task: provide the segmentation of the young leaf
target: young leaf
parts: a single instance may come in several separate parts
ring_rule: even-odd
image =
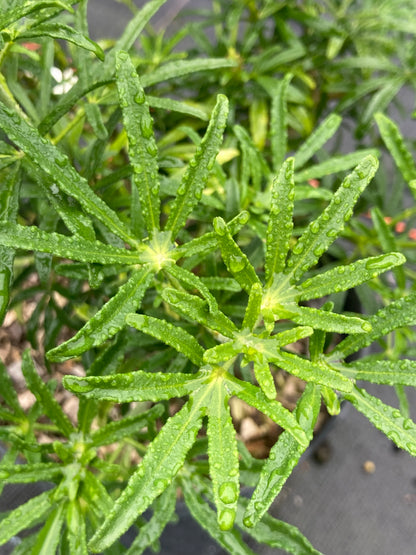
[[[240,347],[233,342],[229,341],[215,346],[204,351],[203,358],[204,362],[208,364],[218,364],[222,362],[230,361],[240,353]]]
[[[279,172],[278,177],[273,180],[271,192],[271,203],[268,226],[266,236],[266,249],[265,264],[266,284],[269,285],[273,280],[274,275],[283,271],[285,266],[291,236],[293,227],[294,189],[293,173],[294,169],[294,163],[293,158],[289,158],[283,164]]]
[[[21,531],[29,527],[44,516],[53,507],[53,492],[47,491],[37,496],[32,498],[28,501],[12,511],[4,518],[0,522],[0,545],[4,544]]]
[[[215,298],[210,292],[208,288],[199,277],[191,272],[180,266],[176,265],[170,265],[166,267],[166,272],[170,275],[177,279],[178,281],[198,290],[208,303],[211,312],[218,312],[218,306],[217,302]]]
[[[292,74],[286,74],[284,78],[278,83],[273,92],[271,107],[270,132],[271,149],[273,165],[273,170],[276,174],[280,169],[282,163],[283,163],[287,150],[287,125],[286,121],[287,107],[287,96],[289,84],[293,76]]]
[[[42,407],[44,412],[52,422],[54,422],[62,434],[68,438],[74,430],[72,424],[51,392],[42,380],[37,372],[31,357],[29,349],[23,352],[22,361],[22,371],[27,383],[28,387],[32,392]]]
[[[47,358],[52,361],[60,362],[78,355],[94,347],[102,344],[106,340],[114,335],[126,325],[126,316],[137,309],[140,305],[143,297],[153,278],[153,275],[148,267],[143,267],[142,269],[134,271],[129,279],[109,301],[78,331],[74,337],[51,350],[47,354]]]
[[[393,361],[385,360],[371,361],[359,360],[352,363],[339,365],[339,370],[346,376],[356,380],[363,380],[375,383],[390,385],[416,386],[416,361],[410,360],[405,360]]]
[[[85,514],[82,509],[78,500],[76,499],[69,502],[67,506],[66,516],[67,534],[70,550],[70,555],[88,555],[87,543],[86,524]]]
[[[351,217],[354,206],[360,195],[373,177],[378,167],[378,162],[374,157],[370,156],[363,159],[351,174],[345,178],[338,190],[334,193],[332,201],[323,212],[315,221],[311,222],[294,247],[288,261],[286,273],[292,276],[294,280],[299,279],[309,268],[315,264],[344,228],[346,222]]]
[[[256,360],[256,357],[254,360],[254,373],[258,383],[267,398],[272,400],[276,398],[277,394],[275,385],[274,380],[269,368],[269,362],[262,360]]]
[[[271,450],[268,458],[261,471],[258,483],[246,509],[243,520],[244,525],[250,528],[256,525],[262,518],[280,491],[305,450],[305,446],[301,446],[286,430],[281,435]],[[298,402],[295,413],[300,424],[305,431],[309,439],[312,439],[313,431],[320,409],[320,395],[319,386],[308,384],[302,396]]]
[[[237,330],[236,326],[229,318],[219,311],[211,312],[206,301],[196,296],[171,288],[166,288],[162,290],[162,298],[176,310],[185,316],[214,330],[228,337],[232,337]]]
[[[379,399],[370,395],[366,391],[355,386],[352,391],[344,395],[355,407],[356,409],[367,417],[374,426],[385,434],[400,448],[408,451],[411,455],[416,456],[416,424],[411,420],[403,416],[399,410],[385,404]]]
[[[302,144],[295,154],[295,166],[298,171],[335,133],[342,121],[342,118],[337,114],[333,113],[328,116],[311,134]]]
[[[127,551],[125,555],[141,555],[147,547],[153,546],[160,536],[168,523],[173,519],[176,503],[176,489],[173,484],[167,488],[163,494],[156,499],[152,506],[153,515],[146,524],[140,527],[139,533]]]
[[[4,104],[0,103],[0,126],[14,143],[38,166],[55,180],[56,185],[65,193],[75,198],[88,213],[94,216],[105,225],[108,229],[131,245],[137,245],[137,241],[131,237],[128,229],[113,210],[109,208],[105,202],[94,193],[85,179],[79,175],[65,154],[50,142],[43,138],[38,131],[22,118],[18,113],[7,108]]]
[[[262,298],[262,293],[263,293],[261,285],[259,283],[255,283],[252,287],[250,291],[249,298],[242,325],[242,330],[248,329],[248,330],[252,331],[255,327],[259,318],[260,314]]]
[[[268,399],[261,390],[261,389],[246,382],[244,382],[228,374],[225,377],[225,382],[231,394],[235,395],[247,403],[256,408],[271,418],[275,422],[284,428],[302,445],[306,447],[309,442],[304,431],[298,423],[293,415],[277,401]]]
[[[218,217],[214,219],[214,226],[222,256],[227,268],[245,291],[249,294],[252,287],[255,283],[261,284],[255,270],[244,253],[240,249],[233,239],[227,227],[227,225],[222,218]]]
[[[163,320],[140,314],[129,314],[126,319],[126,323],[131,326],[158,339],[188,357],[192,362],[198,366],[202,364],[203,349],[199,344],[197,340],[184,329],[180,327]]]
[[[412,293],[407,296],[391,303],[386,307],[381,309],[374,315],[366,320],[372,327],[372,331],[366,334],[352,335],[340,342],[336,347],[328,356],[328,360],[333,361],[344,358],[357,351],[369,345],[377,339],[391,332],[392,330],[406,326],[416,324],[416,294]]]
[[[158,175],[157,148],[153,131],[153,122],[142,86],[133,64],[127,52],[117,52],[116,65],[116,75],[118,92],[123,114],[123,119],[129,142],[129,156],[133,169],[133,181],[139,193],[140,203],[147,230],[150,237],[153,235],[153,231],[159,229],[160,207],[159,190],[160,186]]]
[[[397,166],[401,172],[406,182],[416,179],[416,166],[412,156],[406,146],[402,135],[397,125],[388,117],[381,113],[376,113],[375,118],[380,131],[381,136],[389,151],[395,161]]]
[[[208,425],[207,429],[208,439],[208,451],[210,474],[212,480],[214,499],[217,511],[218,524],[221,530],[229,530],[233,527],[239,493],[239,462],[235,430],[231,418],[228,403],[229,397],[226,393],[222,379],[217,379],[213,388],[208,406]]]
[[[232,530],[222,531],[218,525],[216,515],[207,502],[194,488],[192,483],[187,480],[182,480],[182,488],[186,504],[193,518],[223,547],[230,553],[234,555],[256,555],[253,551],[246,546],[237,530]]]
[[[192,391],[200,387],[205,374],[197,374],[193,375],[177,373],[169,374],[158,372],[149,372],[137,371],[132,373],[114,374],[109,376],[80,378],[73,376],[64,376],[63,383],[65,388],[76,394],[92,399],[113,401],[121,403],[136,401],[157,401],[187,395]]]
[[[406,259],[400,252],[390,252],[379,256],[371,257],[346,265],[338,266],[328,271],[317,275],[296,286],[300,292],[298,300],[303,301],[323,297],[332,293],[343,291],[350,289],[375,277],[380,274],[404,263]]]
[[[222,142],[223,134],[226,125],[228,113],[228,99],[223,95],[218,95],[216,104],[212,113],[209,125],[205,135],[200,144],[183,177],[179,186],[166,224],[165,229],[172,231],[172,238],[175,238],[187,219],[195,204],[200,200],[202,193],[214,164]]]
[[[168,420],[155,439],[149,446],[143,460],[109,513],[104,522],[94,535],[89,544],[90,549],[96,552],[101,551],[113,543],[115,539],[121,536],[138,516],[146,510],[157,496],[158,496],[168,487],[183,464],[187,453],[194,442],[196,435],[202,424],[205,397],[209,394],[209,390],[205,390],[193,396],[192,401],[188,401],[181,410]]]
[[[61,502],[50,514],[40,532],[38,533],[36,542],[31,551],[31,555],[49,555],[56,552],[56,549],[61,538],[61,531],[64,523],[66,504],[65,502]]]

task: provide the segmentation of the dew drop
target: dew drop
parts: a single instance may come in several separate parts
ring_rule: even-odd
[[[219,497],[222,502],[227,504],[234,503],[238,496],[237,488],[235,483],[231,482],[224,482],[219,488]]]
[[[252,516],[247,516],[243,518],[243,522],[244,526],[249,527],[247,528],[252,528],[254,525],[254,521]]]
[[[247,263],[246,259],[243,256],[233,255],[229,257],[229,263],[230,271],[234,273],[238,273],[244,269]]]
[[[67,159],[62,156],[55,158],[55,162],[59,167],[64,168],[66,165],[67,167]]]
[[[220,529],[224,531],[229,530],[231,529],[234,523],[235,517],[235,511],[230,509],[224,509],[219,513],[218,517],[218,521]]]
[[[410,430],[414,428],[415,426],[412,420],[408,418],[406,418],[403,423],[403,428],[406,430]]]
[[[297,255],[302,253],[304,249],[304,246],[299,240],[293,248],[293,253]]]
[[[150,143],[146,145],[146,149],[149,155],[150,155],[153,157],[157,155],[158,151],[157,146],[154,142],[150,142]]]
[[[342,186],[347,189],[350,188],[351,184],[350,180],[348,179],[347,179],[343,182]]]
[[[189,161],[189,165],[191,168],[195,168],[197,165],[197,160],[194,158],[193,158]]]
[[[143,90],[141,88],[136,94],[134,97],[134,102],[140,105],[144,103],[145,101],[145,94]]]
[[[225,222],[220,218],[215,218],[214,221],[214,228],[217,234],[221,236],[222,236],[226,235],[227,229]]]
[[[315,221],[310,224],[310,228],[311,232],[315,234],[319,232],[320,227],[319,222]]]
[[[148,116],[143,116],[140,121],[140,127],[143,137],[148,139],[149,138],[153,135],[153,124],[152,119]]]
[[[186,185],[183,183],[181,183],[176,192],[179,195],[184,195],[186,192]]]

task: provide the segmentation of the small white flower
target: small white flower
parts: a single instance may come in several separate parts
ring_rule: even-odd
[[[50,71],[53,78],[58,84],[54,86],[52,90],[53,94],[57,95],[61,95],[67,93],[78,80],[78,77],[76,76],[73,68],[67,68],[62,72],[59,68],[55,67],[51,67]]]

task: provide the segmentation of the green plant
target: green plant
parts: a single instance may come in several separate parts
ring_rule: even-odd
[[[416,319],[414,272],[402,252],[406,246],[393,235],[378,206],[373,209],[373,228],[366,229],[352,211],[377,171],[376,149],[363,149],[344,156],[323,155],[322,146],[336,133],[342,118],[329,113],[301,145],[290,137],[291,115],[288,93],[293,73],[273,82],[274,99],[261,110],[270,124],[249,130],[243,117],[236,117],[239,93],[231,98],[233,130],[226,130],[230,101],[222,93],[195,103],[148,95],[147,88],[182,74],[197,83],[196,72],[224,68],[237,68],[235,57],[181,60],[159,41],[162,56],[155,62],[151,34],[141,40],[146,47],[139,57],[132,44],[163,0],[153,0],[137,13],[121,38],[105,50],[87,38],[86,1],[78,3],[72,26],[61,24],[62,10],[74,11],[62,1],[3,3],[0,96],[2,190],[0,194],[1,313],[36,294],[39,302],[28,324],[28,339],[47,354],[41,378],[27,349],[21,358],[25,382],[37,400],[28,412],[22,408],[4,365],[0,365],[2,438],[11,447],[0,465],[1,483],[49,481],[54,487],[0,518],[0,543],[4,543],[23,529],[43,524],[15,549],[16,553],[139,553],[156,544],[166,524],[174,518],[178,487],[193,517],[230,553],[252,553],[242,534],[294,554],[319,554],[296,528],[271,517],[267,511],[311,441],[321,404],[334,416],[348,400],[399,447],[416,456],[416,425],[410,418],[403,387],[416,385],[416,362],[405,357]],[[232,396],[252,406],[284,430],[264,461],[254,458],[236,433],[229,405]],[[376,118],[383,140],[414,193],[415,164],[394,122],[379,113]],[[66,375],[62,383],[80,398],[75,424],[67,417],[53,394],[61,385],[47,375],[54,365],[77,357],[82,363],[84,376]],[[64,69],[68,61],[63,49],[51,41],[55,38],[76,42],[72,56],[79,64],[79,81],[61,96],[53,94],[50,71],[56,58]],[[305,388],[292,413],[279,400],[275,377],[281,371],[302,379]],[[395,386],[401,409],[390,407],[360,387],[361,380]],[[370,315],[351,313],[343,305],[345,291],[366,287]],[[380,354],[348,359],[377,340],[384,349]],[[35,36],[41,43],[41,54],[32,55],[21,42]],[[132,525],[138,535],[131,546],[125,548],[119,538]],[[341,236],[357,248],[347,255],[334,243]],[[313,189],[306,181],[323,177],[330,186]],[[25,279],[36,271],[37,284],[24,289]],[[255,487],[250,497],[240,494],[240,485]],[[26,75],[31,86],[18,88],[18,76]],[[261,14],[274,13],[273,3],[265,2]],[[347,39],[332,45],[331,60]],[[39,432],[49,432],[51,441],[40,442]],[[414,208],[398,216],[400,220],[413,217]],[[296,341],[303,345],[303,352],[293,352]],[[248,10],[255,15],[258,9],[246,2]],[[41,342],[38,331],[43,324],[45,332]],[[25,464],[16,464],[18,455],[24,456]]]

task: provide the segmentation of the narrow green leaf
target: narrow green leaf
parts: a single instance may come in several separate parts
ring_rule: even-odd
[[[126,319],[126,323],[131,326],[158,339],[188,357],[192,362],[198,366],[202,364],[203,349],[195,338],[184,329],[180,327],[163,320],[140,314],[129,314]]]
[[[246,382],[244,382],[228,374],[225,376],[225,385],[229,388],[230,394],[235,395],[247,403],[256,408],[271,418],[275,422],[285,429],[302,445],[306,447],[309,442],[302,427],[298,423],[295,417],[277,401],[268,399],[261,390],[261,389]]]
[[[299,444],[286,430],[281,435],[271,450],[269,456],[261,470],[258,483],[249,502],[244,515],[243,522],[245,526],[251,528],[259,522],[281,490],[287,479],[298,462],[306,447]],[[320,390],[316,385],[308,384],[297,405],[295,412],[297,419],[311,441],[313,432],[320,409]]]
[[[189,242],[176,248],[174,252],[177,259],[184,257],[190,257],[196,255],[204,255],[204,256],[217,249],[217,237],[215,232],[209,232],[204,235],[193,239]],[[249,215],[247,211],[243,211],[226,224],[231,235],[235,235],[249,220]]]
[[[214,164],[222,142],[223,134],[226,125],[228,113],[228,99],[223,95],[218,95],[216,104],[212,113],[206,133],[188,167],[181,181],[166,224],[165,229],[172,231],[172,238],[175,238],[182,227],[186,222],[187,218],[196,204],[201,198],[203,190],[207,182],[211,170]]]
[[[372,221],[382,248],[386,252],[399,250],[396,240],[392,231],[386,222],[383,215],[378,207],[374,207],[371,211],[371,215]],[[406,286],[406,277],[403,267],[393,269],[393,271],[396,278],[398,287],[403,290]]]
[[[416,424],[410,419],[403,416],[399,410],[385,404],[379,399],[370,395],[366,391],[355,386],[352,391],[344,395],[354,406],[357,410],[366,416],[375,427],[381,431],[400,448],[405,450],[416,457]]]
[[[103,343],[122,329],[126,324],[126,316],[131,313],[137,310],[141,303],[143,297],[153,277],[149,267],[144,267],[139,270],[135,270],[129,279],[107,303],[78,331],[74,337],[51,350],[47,354],[47,358],[52,361],[60,362],[78,355],[90,349]]]
[[[191,272],[180,266],[176,265],[170,265],[165,268],[167,273],[175,278],[179,281],[198,290],[207,302],[209,306],[211,312],[218,312],[218,305],[214,296],[210,292],[208,288],[199,277]]]
[[[313,328],[306,326],[299,326],[292,329],[287,330],[278,333],[273,336],[273,341],[277,347],[285,346],[298,341],[301,339],[311,336],[314,332]]]
[[[335,391],[328,387],[324,386],[320,386],[321,388],[321,392],[323,400],[328,412],[331,416],[335,416],[339,414],[341,409],[340,399]]]
[[[153,515],[146,524],[140,527],[139,533],[127,551],[125,555],[141,555],[145,549],[153,545],[158,540],[167,524],[173,519],[176,503],[176,488],[172,484],[165,492],[156,499],[152,506]]]
[[[286,120],[287,110],[287,96],[289,84],[293,76],[290,72],[278,83],[273,92],[271,107],[270,130],[270,135],[272,159],[273,171],[277,173],[280,169],[286,155],[287,149],[287,124]]]
[[[371,361],[359,360],[349,364],[343,364],[338,366],[340,371],[346,376],[355,380],[363,380],[375,383],[390,385],[416,386],[416,361],[410,360],[405,360],[391,361],[387,360]]]
[[[288,261],[286,273],[292,276],[294,280],[299,279],[309,268],[315,264],[344,228],[346,222],[351,217],[355,203],[374,175],[378,166],[377,160],[373,156],[368,156],[361,161],[352,173],[345,178],[339,188],[334,194],[331,202],[324,211],[315,221],[311,222],[294,247]]]
[[[255,270],[246,256],[235,242],[232,237],[227,227],[227,225],[222,218],[218,217],[214,219],[214,226],[222,256],[227,268],[244,290],[249,294],[252,287],[255,283],[261,284]]]
[[[202,324],[228,337],[232,337],[237,330],[233,322],[226,316],[222,312],[218,311],[213,312],[209,310],[208,303],[204,300],[196,296],[171,288],[166,288],[162,290],[162,298],[176,310],[186,317],[192,320]]]
[[[412,154],[409,152],[399,128],[390,118],[381,113],[376,113],[375,118],[382,138],[406,182],[416,179],[416,166]]]
[[[49,490],[35,497],[34,497],[11,512],[5,518],[0,521],[0,545],[2,545],[8,541],[18,533],[26,528],[30,528],[31,524],[39,520],[52,508],[53,504],[52,494]]]
[[[27,29],[23,33],[19,33],[17,37],[20,40],[24,40],[39,37],[43,37],[48,36],[55,39],[68,41],[75,44],[79,47],[92,52],[101,60],[104,60],[104,53],[99,45],[81,33],[70,27],[61,23],[43,23]]]
[[[320,384],[344,392],[351,391],[353,384],[350,380],[328,365],[323,363],[317,364],[290,353],[280,351],[273,354],[273,361],[284,370],[308,382]]]
[[[294,162],[293,158],[289,158],[283,164],[279,172],[278,177],[273,180],[271,192],[271,204],[268,224],[266,236],[266,249],[265,264],[266,284],[270,284],[275,274],[283,271],[285,266],[287,254],[289,250],[289,244],[293,228],[294,188],[293,171],[294,173]]]
[[[73,376],[64,376],[63,383],[65,388],[76,394],[92,399],[103,400],[110,400],[121,403],[136,401],[155,401],[188,395],[192,391],[200,387],[203,380],[207,376],[203,374],[196,374],[192,375],[179,373],[169,374],[158,372],[149,372],[137,371],[132,373],[114,374],[109,376],[80,378]]]
[[[18,202],[20,186],[20,164],[15,164],[13,168],[1,172],[0,177],[2,184],[0,191],[0,222],[15,223],[18,210]],[[9,302],[11,284],[12,286],[13,277],[15,249],[6,247],[0,245],[0,323],[2,322],[6,313]]]
[[[85,114],[95,134],[100,141],[106,141],[108,137],[108,132],[103,120],[103,117],[98,104],[93,102],[89,102],[84,105]]]
[[[242,155],[241,157],[240,194],[242,201],[246,198],[249,186],[251,186],[257,191],[261,190],[260,189],[263,176],[269,175],[270,171],[266,162],[262,154],[254,143],[252,138],[246,129],[239,125],[234,125],[233,130],[238,139]]]
[[[235,67],[239,64],[236,60],[224,58],[200,58],[192,60],[182,60],[169,62],[155,69],[153,72],[143,75],[142,82],[143,87],[145,87],[160,83],[173,78],[177,78],[182,76],[201,71],[209,71],[231,67]],[[222,97],[224,95],[218,95]]]
[[[69,237],[56,233],[48,233],[41,230],[34,226],[23,226],[16,224],[8,224],[0,223],[0,244],[11,247],[33,250],[37,252],[44,252],[51,253],[57,256],[87,262],[94,262],[108,264],[136,264],[140,262],[139,253],[133,250],[122,249],[96,241],[89,241],[76,237]]]
[[[201,281],[207,286],[209,290],[217,290],[222,291],[237,292],[241,291],[241,288],[237,282],[233,278],[221,277],[211,276],[213,277],[200,277]]]
[[[191,116],[202,120],[207,121],[209,118],[206,112],[189,103],[180,101],[174,100],[170,98],[161,98],[149,95],[146,96],[147,101],[152,108],[163,109],[163,110],[176,112]]]
[[[116,64],[116,78],[119,97],[123,115],[124,124],[129,142],[129,155],[133,170],[133,180],[138,191],[143,215],[149,236],[153,236],[153,231],[159,229],[160,207],[159,191],[160,187],[158,175],[157,148],[153,131],[153,122],[142,86],[133,64],[127,52],[122,51],[117,53]]]
[[[314,154],[333,136],[343,120],[338,114],[333,113],[326,117],[301,146],[297,151],[295,155],[295,166],[297,171],[304,166],[307,161],[311,159]]]
[[[56,552],[56,549],[61,538],[61,531],[64,523],[66,504],[62,501],[51,513],[48,517],[45,524],[39,533],[38,533],[36,542],[29,555],[49,555]]]
[[[119,441],[125,437],[131,436],[141,429],[148,426],[149,423],[162,416],[164,409],[162,405],[158,404],[147,411],[134,415],[125,417],[117,421],[111,422],[95,431],[91,434],[91,438],[93,446],[107,445]]]
[[[208,408],[208,425],[207,429],[208,439],[208,451],[210,474],[213,486],[213,492],[217,515],[218,524],[221,530],[230,530],[233,525],[237,507],[237,502],[239,495],[239,461],[236,438],[236,433],[232,422],[228,403],[229,398],[224,387],[223,380],[217,379],[213,388]]]
[[[91,221],[88,215],[84,213],[69,202],[55,184],[54,179],[49,175],[45,173],[33,162],[26,158],[24,161],[26,167],[28,167],[31,175],[35,178],[38,184],[42,189],[55,210],[60,216],[71,233],[81,236],[90,241],[95,241],[95,232]]]
[[[22,371],[29,389],[30,389],[42,407],[44,412],[52,422],[54,422],[60,431],[64,436],[69,437],[72,432],[74,432],[74,428],[69,419],[63,411],[61,407],[54,397],[50,390],[42,380],[37,372],[31,357],[29,349],[23,352],[22,361]]]
[[[128,229],[113,210],[108,207],[106,203],[93,192],[84,178],[80,176],[70,162],[66,155],[50,142],[43,138],[36,129],[27,122],[15,111],[9,110],[4,104],[0,103],[0,126],[14,143],[43,171],[52,177],[59,188],[65,193],[75,198],[88,213],[94,216],[105,225],[108,229],[128,243],[134,245],[138,244],[130,235]]]
[[[17,394],[16,389],[10,377],[4,364],[0,360],[0,378],[1,388],[0,395],[4,400],[8,406],[12,409],[15,414],[19,416],[24,416],[24,412],[20,405]]]
[[[273,377],[270,371],[269,365],[268,361],[258,360],[254,359],[254,373],[258,383],[267,398],[271,400],[276,399],[277,394],[275,385]]]
[[[229,341],[215,346],[204,351],[203,357],[204,363],[209,364],[220,364],[218,363],[229,361],[236,357],[240,352],[240,347],[233,342]]]
[[[229,530],[225,531],[221,530],[218,524],[216,516],[214,512],[210,507],[206,500],[195,490],[191,481],[183,480],[182,484],[182,488],[186,504],[192,516],[221,546],[234,555],[256,555],[243,541],[240,534],[237,530]]]
[[[390,252],[379,256],[371,257],[346,265],[337,267],[308,279],[297,286],[300,293],[297,300],[303,301],[323,297],[330,294],[351,289],[401,264],[405,263],[406,259],[400,252]]]
[[[0,480],[9,483],[26,483],[42,481],[52,481],[57,476],[62,475],[64,468],[62,465],[55,463],[30,463],[26,464],[22,464],[9,466],[0,466]]]
[[[410,325],[416,325],[416,294],[414,293],[391,303],[386,307],[381,309],[374,315],[366,320],[372,327],[372,331],[366,334],[352,335],[341,341],[333,351],[328,356],[328,360],[334,361],[345,357],[369,345],[377,339],[386,335],[395,329]]]
[[[380,153],[375,149],[363,149],[363,150],[339,156],[334,156],[325,161],[295,173],[294,179],[296,183],[313,179],[319,179],[327,175],[345,171],[351,169],[362,161],[368,156],[377,157]]]
[[[89,544],[90,549],[96,552],[101,551],[113,543],[115,539],[121,536],[138,516],[146,510],[157,496],[158,496],[168,487],[183,464],[187,453],[195,441],[196,435],[202,424],[202,419],[204,415],[204,401],[209,392],[205,390],[193,396],[192,400],[188,401],[181,410],[168,420],[155,439],[149,446],[145,455],[140,465],[130,479],[128,485],[117,500],[101,526],[94,535]]]
[[[67,507],[66,516],[67,534],[70,550],[70,555],[88,555],[85,514],[83,512],[78,499],[76,499],[69,502]]]
[[[276,519],[266,513],[263,517],[261,521],[251,528],[244,528],[247,533],[260,543],[266,544],[274,548],[283,549],[288,553],[295,555],[324,555],[314,548],[303,534],[302,535],[298,528],[285,522]],[[239,527],[243,528],[243,518],[244,510],[250,501],[244,498],[240,498],[236,521]]]
[[[0,29],[4,29],[14,22],[29,15],[34,12],[39,11],[45,8],[58,7],[69,11],[73,13],[72,7],[66,2],[62,0],[20,0],[13,3],[13,7],[3,13],[0,18]]]
[[[247,329],[251,331],[255,328],[260,315],[261,306],[263,291],[261,286],[259,283],[255,283],[252,287],[250,291],[249,298],[245,313],[244,318],[242,325],[242,330]]]
[[[86,471],[84,479],[82,483],[82,498],[86,500],[90,510],[94,512],[100,519],[107,514],[114,504],[112,497],[108,493],[101,481],[91,471]]]
[[[325,311],[309,307],[298,306],[294,305],[292,312],[292,307],[287,307],[290,312],[290,319],[302,325],[309,326],[316,329],[332,332],[355,334],[366,333],[370,332],[372,328],[370,323],[366,320],[356,317],[348,316]]]

